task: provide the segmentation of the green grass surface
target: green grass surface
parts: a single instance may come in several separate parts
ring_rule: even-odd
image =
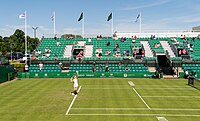
[[[164,117],[169,121],[200,121],[200,91],[191,87],[187,86],[187,80],[167,80],[145,79],[124,79],[120,78],[104,79],[79,79],[79,83],[82,87],[69,112],[69,116],[65,114],[74,97],[70,93],[72,90],[72,83],[70,83],[69,79],[59,79],[55,78],[53,79],[37,79],[17,80],[12,82],[0,84],[0,121],[72,121],[146,121],[158,121],[157,117]],[[128,83],[128,81],[132,81],[135,85],[134,88],[142,98],[140,98]],[[150,108],[150,109],[143,103],[145,102]],[[140,99],[144,99],[144,102]]]

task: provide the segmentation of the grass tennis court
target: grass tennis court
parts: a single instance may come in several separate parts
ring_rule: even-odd
[[[102,79],[79,79],[79,84],[81,87],[79,94],[72,103],[75,96],[70,95],[72,88],[72,83],[69,82],[69,79],[59,79],[56,78],[52,79],[36,79],[18,80],[8,83],[0,84],[0,121],[34,121],[38,120],[61,121],[67,120],[68,121],[103,121],[101,120],[118,121],[122,120],[125,121],[158,121],[158,118],[162,118],[159,120],[178,121],[199,121],[200,117],[200,91],[191,87],[187,86],[187,80],[169,80],[163,79],[159,80],[153,79],[124,79],[120,78]],[[128,81],[131,81],[136,86],[131,87]],[[67,116],[66,113],[69,108]],[[71,106],[69,110],[70,103]]]

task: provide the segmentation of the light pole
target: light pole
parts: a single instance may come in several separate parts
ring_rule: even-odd
[[[10,43],[10,49],[11,53],[10,51],[11,55],[10,53],[11,59],[11,63],[12,61],[12,43]]]
[[[36,40],[36,32],[39,27],[32,27],[32,28],[34,32],[34,37]],[[35,49],[36,47],[36,41],[35,43]]]
[[[36,30],[40,27],[32,27],[32,28],[34,31],[34,36],[36,39]]]

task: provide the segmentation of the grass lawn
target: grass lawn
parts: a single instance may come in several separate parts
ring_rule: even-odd
[[[79,84],[81,87],[80,91],[77,97],[71,95],[72,87],[72,83],[70,83],[69,79],[62,79],[53,78],[49,79],[26,79],[0,84],[0,121],[72,121],[134,121],[158,121],[157,117],[163,117],[169,121],[200,121],[200,90],[195,89],[187,85],[187,80],[167,80],[163,79],[159,80],[155,79],[145,79],[141,78],[139,79],[109,78],[105,79],[101,78],[79,79]],[[73,99],[74,100],[67,116],[66,113]],[[134,83],[136,87],[131,87],[128,82],[129,81]]]

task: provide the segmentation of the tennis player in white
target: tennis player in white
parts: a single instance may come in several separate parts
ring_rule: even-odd
[[[74,95],[78,94],[77,89],[78,91],[78,76],[76,75],[71,78],[71,82],[75,83],[73,85],[73,90],[72,95]]]

